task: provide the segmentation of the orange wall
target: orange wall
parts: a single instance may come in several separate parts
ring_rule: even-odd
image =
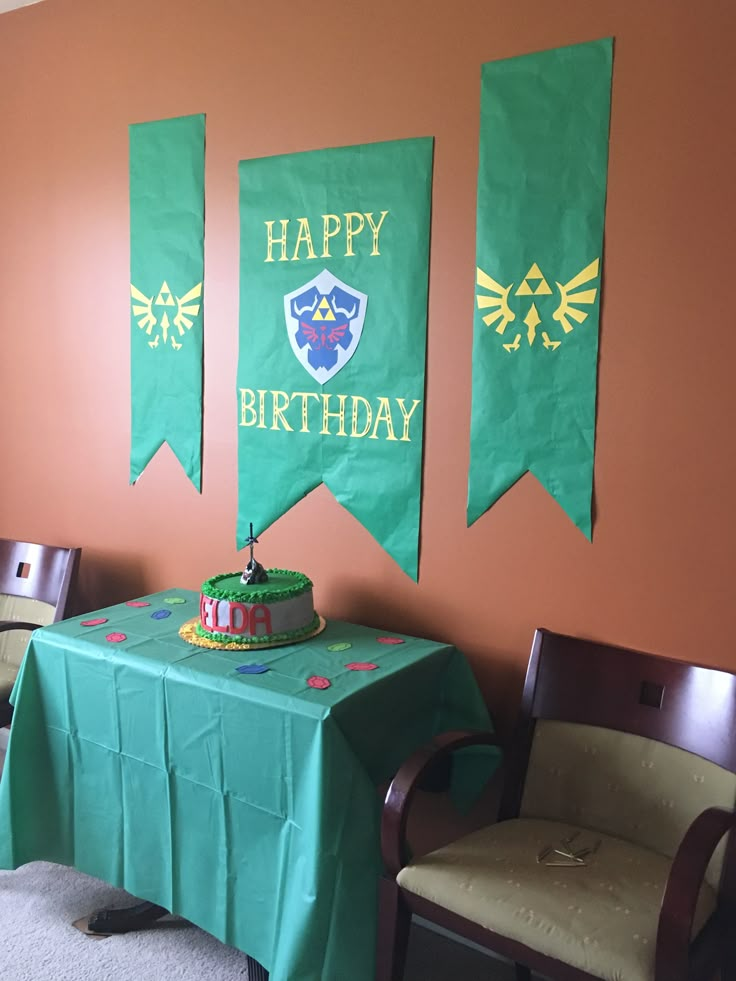
[[[48,0],[0,16],[0,402],[3,411],[0,535],[83,546],[82,600],[85,610],[171,585],[195,588],[204,577],[244,564],[234,545],[237,491],[235,376],[238,328],[238,159],[420,135],[436,137],[429,316],[423,522],[419,584],[410,581],[357,522],[320,487],[263,534],[259,554],[268,564],[302,569],[314,577],[318,609],[326,615],[447,639],[466,651],[502,728],[514,712],[534,626],[538,625],[736,669],[728,618],[733,592],[734,529],[734,197],[733,188],[736,7],[731,0],[560,0],[425,2],[410,0],[268,4],[240,0]],[[475,208],[480,66],[482,62],[611,35],[616,38],[599,372],[594,541],[590,545],[533,477],[527,475],[469,530],[465,526],[474,280]],[[197,112],[207,113],[204,488],[200,497],[166,447],[157,455],[136,487],[129,486],[128,123]]]

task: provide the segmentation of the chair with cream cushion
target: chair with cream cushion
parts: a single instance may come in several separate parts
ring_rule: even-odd
[[[508,750],[498,821],[423,856],[409,856],[406,841],[407,818],[415,790],[437,762],[459,749],[496,740],[488,733],[449,733],[403,765],[389,788],[383,812],[382,843],[386,874],[382,882],[376,981],[401,981],[412,913],[417,914],[515,962],[518,981],[528,981],[531,969],[555,981],[706,981],[720,969],[722,981],[736,981],[736,731],[736,674],[539,630],[535,632],[517,726]]]
[[[76,578],[81,552],[81,548],[69,548],[0,539],[0,727],[8,726],[13,718],[9,698],[32,630],[64,618]]]

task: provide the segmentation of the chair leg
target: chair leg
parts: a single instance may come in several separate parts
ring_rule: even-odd
[[[384,877],[380,880],[379,891],[379,907],[375,981],[402,981],[405,967],[411,920],[411,912],[403,900],[400,889],[393,879]]]
[[[736,981],[736,942],[729,939],[727,945],[721,964],[719,976],[720,981]]]
[[[519,964],[515,964],[515,975],[516,981],[531,981],[531,972],[529,968],[523,965]]]
[[[269,973],[261,964],[249,956],[247,957],[247,975],[248,981],[268,981]]]

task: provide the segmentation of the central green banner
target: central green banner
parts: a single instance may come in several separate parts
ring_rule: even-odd
[[[421,138],[321,150],[240,162],[241,249],[240,350],[238,369],[239,459],[238,548],[247,544],[251,521],[259,534],[323,481],[410,577],[417,578],[423,433],[428,257],[433,139]]]

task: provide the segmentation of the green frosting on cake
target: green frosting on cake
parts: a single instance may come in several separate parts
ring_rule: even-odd
[[[256,604],[280,601],[295,597],[313,588],[313,582],[302,573],[289,570],[267,569],[269,581],[261,584],[245,585],[240,582],[242,572],[224,573],[211,577],[202,584],[202,593],[214,599]]]

